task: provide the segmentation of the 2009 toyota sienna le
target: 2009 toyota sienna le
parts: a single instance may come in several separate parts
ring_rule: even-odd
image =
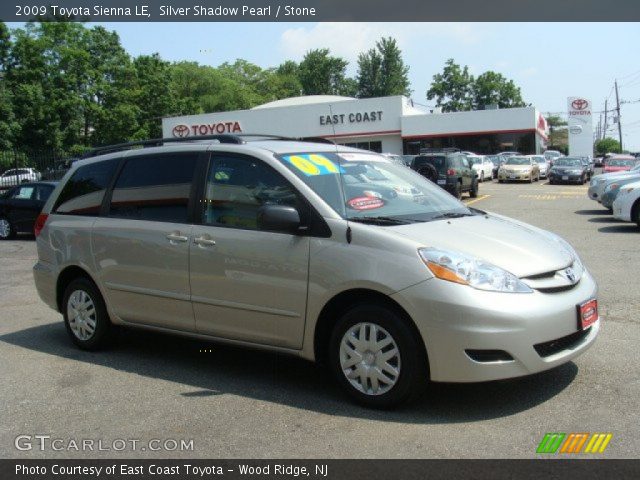
[[[470,208],[418,174],[375,153],[324,143],[224,135],[197,141],[145,143],[143,149],[126,146],[75,163],[49,199],[36,223],[38,261],[33,270],[41,299],[62,314],[70,337],[81,348],[92,350],[106,345],[119,326],[134,326],[286,352],[327,364],[343,388],[361,404],[388,408],[416,394],[427,381],[474,382],[516,377],[546,370],[571,360],[591,345],[600,330],[595,282],[572,247],[559,236],[505,217]]]

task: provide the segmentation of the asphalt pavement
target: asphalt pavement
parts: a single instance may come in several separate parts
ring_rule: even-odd
[[[94,353],[79,351],[69,341],[59,314],[46,307],[37,297],[30,270],[36,259],[35,241],[28,237],[0,243],[0,418],[0,456],[14,458],[131,458],[135,457],[210,458],[531,458],[546,432],[604,432],[614,434],[604,456],[608,458],[633,458],[640,452],[639,417],[640,271],[639,232],[634,224],[615,221],[604,209],[586,197],[586,186],[548,185],[543,181],[532,184],[481,183],[478,199],[464,199],[474,207],[507,215],[558,233],[573,244],[600,285],[601,334],[593,347],[578,359],[553,370],[520,379],[468,385],[434,384],[420,401],[395,411],[373,411],[352,405],[320,367],[296,358],[162,335],[127,330],[112,350]],[[193,450],[151,451],[149,439],[192,442]],[[111,450],[75,451],[73,441],[100,440]],[[50,436],[61,450],[40,449],[34,435]],[[31,450],[18,450],[14,444],[18,435],[31,435]],[[122,445],[115,440],[138,440],[136,449],[113,450]],[[23,436],[19,443],[24,449],[28,442]]]

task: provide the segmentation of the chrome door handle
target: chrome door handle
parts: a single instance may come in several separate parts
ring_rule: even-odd
[[[177,231],[166,235],[166,237],[171,243],[178,242],[182,242],[180,243],[186,242],[188,241],[188,237],[180,234],[181,233]]]
[[[211,239],[207,234],[207,236],[203,236],[194,238],[193,243],[202,246],[212,246],[216,244],[215,240]]]

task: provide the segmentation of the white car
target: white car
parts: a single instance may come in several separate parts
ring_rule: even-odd
[[[8,187],[15,186],[22,183],[32,182],[41,180],[41,173],[32,168],[19,168],[17,169],[10,169],[5,171],[0,177],[0,187]]]
[[[640,163],[628,171],[614,172],[593,176],[590,182],[588,193],[588,197],[593,200],[600,202],[600,198],[602,197],[605,188],[610,181],[622,179],[629,175],[633,175],[640,172]]]
[[[640,228],[640,181],[624,185],[621,189],[613,204],[613,216],[618,219],[626,221],[632,221],[637,223]]]
[[[493,180],[493,170],[494,166],[493,162],[484,156],[476,155],[467,155],[467,157],[472,163],[472,167],[477,174],[479,182],[484,182],[485,179]]]
[[[538,164],[540,172],[540,178],[547,178],[547,174],[549,169],[549,164],[544,155],[529,155],[529,157],[534,159]]]

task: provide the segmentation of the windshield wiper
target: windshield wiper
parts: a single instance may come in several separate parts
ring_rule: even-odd
[[[391,217],[382,216],[378,217],[368,216],[361,217],[350,217],[346,220],[357,222],[369,224],[380,225],[402,225],[412,223],[409,221],[403,220]]]
[[[449,212],[447,213],[441,214],[433,217],[429,220],[434,220],[446,218],[450,219],[451,218],[459,218],[469,216],[474,216],[476,215],[469,213]]]

